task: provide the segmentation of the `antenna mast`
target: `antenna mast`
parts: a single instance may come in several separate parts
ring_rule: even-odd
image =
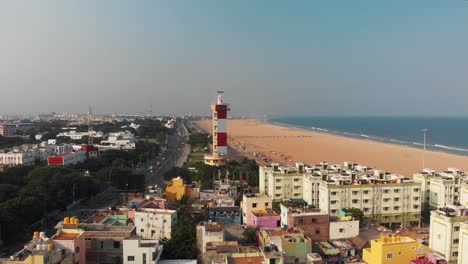
[[[92,110],[91,106],[89,106],[88,119],[88,145],[93,145],[93,134],[92,117]]]

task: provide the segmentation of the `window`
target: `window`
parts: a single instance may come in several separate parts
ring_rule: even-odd
[[[312,223],[316,223],[316,219],[314,218],[312,218],[311,221]]]
[[[364,208],[363,212],[364,211],[365,212],[369,212],[371,210],[368,208]]]
[[[336,214],[337,210],[335,209],[331,210],[332,215],[333,214]]]
[[[139,230],[141,231],[142,234],[144,231],[144,229]]]
[[[80,251],[80,247],[76,247],[75,249],[75,253],[79,253]]]
[[[128,256],[127,259],[127,261],[135,261],[135,257],[133,256]]]
[[[395,189],[394,192],[395,193],[399,193],[401,191],[399,189]]]
[[[299,225],[300,224],[303,224],[303,219],[302,218],[298,220]]]
[[[419,207],[419,205],[414,205],[413,207],[414,209],[418,209]]]
[[[453,244],[459,244],[459,239],[454,239],[453,242]]]
[[[296,190],[300,188],[300,186],[294,186],[295,191]]]
[[[401,199],[399,198],[394,198],[394,201],[397,202]]]
[[[455,232],[457,232],[461,229],[460,228],[459,226],[455,226],[454,229]]]
[[[336,192],[331,192],[331,195],[336,195],[338,193]]]
[[[413,197],[414,201],[418,201],[419,199],[419,197],[414,197],[414,199]]]
[[[277,194],[274,196],[279,197],[281,196],[281,194]]]
[[[266,204],[265,202],[265,207],[268,207],[269,205],[268,201]]]
[[[276,179],[277,184],[278,183],[281,182],[281,179]]]
[[[453,252],[452,255],[454,257],[458,257],[458,252]]]
[[[358,193],[358,191],[352,191],[353,196],[354,195],[357,195]]]
[[[146,264],[146,253],[143,253],[142,255],[143,263]]]
[[[294,182],[298,182],[300,179],[299,178],[295,178],[294,181]]]
[[[318,229],[316,229],[315,232],[315,234],[320,234],[320,230]]]
[[[153,237],[155,233],[155,230],[151,230],[151,236]]]
[[[389,209],[389,207],[383,207],[384,212],[385,211],[388,211]]]
[[[113,245],[115,249],[116,247],[116,249],[120,248],[120,242],[118,241],[114,241]]]
[[[391,199],[387,198],[384,198],[383,201],[385,202],[387,202]]]
[[[365,199],[362,201],[366,204],[369,203],[369,199]]]
[[[386,193],[389,193],[389,190],[385,190],[382,192]]]
[[[344,228],[340,228],[339,231],[341,233],[345,232],[344,231]]]
[[[252,206],[254,208],[258,207],[257,206],[257,203],[253,203]]]
[[[415,192],[419,192],[419,189],[418,188],[414,188],[413,191]]]
[[[104,246],[104,241],[101,241],[100,246],[102,250]]]
[[[364,194],[368,194],[370,192],[368,190],[364,190],[363,192]]]
[[[336,202],[338,201],[333,200],[329,203],[334,204],[338,203]]]
[[[281,188],[282,187],[278,186],[277,185],[276,190],[281,190]]]
[[[358,202],[358,200],[357,199],[353,199],[352,202],[353,204],[357,204]]]
[[[400,210],[400,207],[399,206],[395,206],[394,209],[395,210]]]
[[[387,253],[386,258],[389,259],[393,259],[393,253]]]

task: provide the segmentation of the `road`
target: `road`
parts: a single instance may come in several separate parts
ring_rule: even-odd
[[[190,152],[190,146],[187,144],[188,134],[187,128],[186,128],[182,119],[178,119],[175,125],[175,129],[176,133],[167,136],[167,146],[165,150],[159,156],[159,157],[150,164],[146,164],[146,186],[155,185],[159,187],[164,187],[165,183],[163,177],[164,173],[165,173],[173,167],[178,166],[182,166],[188,156]],[[160,161],[160,166],[155,166],[156,161]],[[148,169],[152,166],[153,168],[153,173]]]

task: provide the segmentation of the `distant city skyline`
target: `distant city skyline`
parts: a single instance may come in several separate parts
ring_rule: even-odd
[[[468,2],[461,0],[442,1],[428,0],[378,2],[374,1],[253,1],[244,0],[230,2],[211,0],[197,2],[179,1],[61,1],[51,0],[26,2],[9,0],[0,2],[0,115],[49,113],[53,112],[86,113],[90,104],[96,114],[149,113],[150,105],[154,115],[179,114],[208,115],[217,90],[224,90],[226,101],[232,104],[232,116],[260,116],[267,115],[300,116],[318,115],[345,116],[379,115],[390,116],[468,116],[468,33]]]

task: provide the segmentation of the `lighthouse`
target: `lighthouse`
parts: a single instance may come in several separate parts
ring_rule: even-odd
[[[218,91],[217,97],[215,103],[211,105],[212,115],[212,144],[213,148],[212,150],[212,154],[205,156],[205,164],[213,166],[220,166],[225,165],[228,151],[227,143],[228,139],[227,130],[227,114],[230,109],[228,104],[224,103],[223,98],[224,91]]]

